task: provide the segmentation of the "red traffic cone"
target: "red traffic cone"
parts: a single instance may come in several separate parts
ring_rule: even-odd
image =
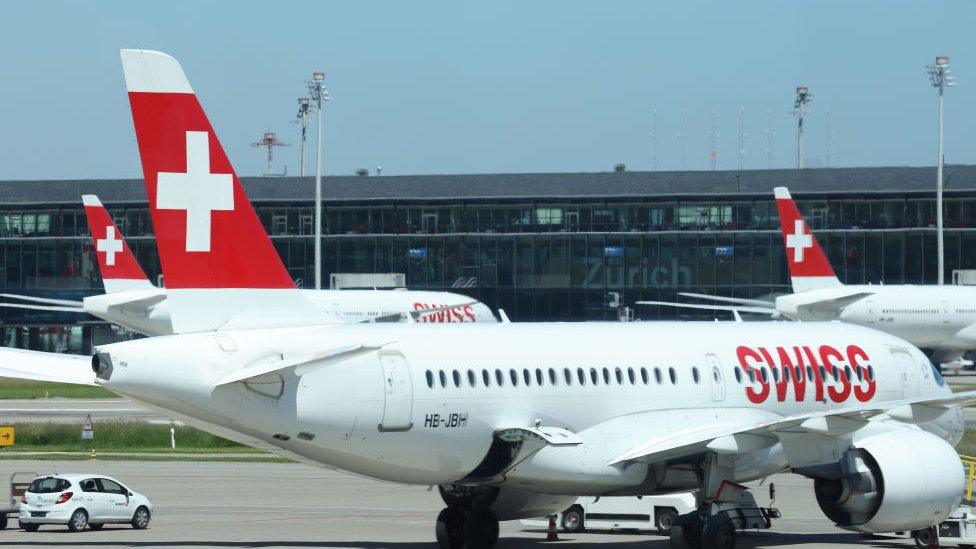
[[[556,519],[556,515],[550,515],[549,518],[548,531],[546,541],[559,541],[557,530]]]
[[[930,533],[928,548],[931,549],[937,549],[940,547],[939,536],[939,527],[940,526],[936,525],[929,528],[929,535]]]

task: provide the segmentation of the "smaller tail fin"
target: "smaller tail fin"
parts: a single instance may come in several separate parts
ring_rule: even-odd
[[[83,195],[82,199],[99,267],[106,293],[113,293],[136,290],[144,290],[154,288],[129,247],[123,236],[105,208],[96,195]]]
[[[789,190],[784,187],[775,187],[774,192],[793,289],[797,293],[818,289],[842,285],[814,235],[791,197]]]

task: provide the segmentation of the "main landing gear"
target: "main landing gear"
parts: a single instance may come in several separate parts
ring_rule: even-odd
[[[491,549],[496,544],[499,531],[499,521],[489,507],[494,494],[456,486],[439,486],[442,498],[448,506],[438,514],[435,531],[439,549]]]
[[[700,487],[697,492],[699,507],[697,511],[677,516],[670,532],[671,545],[673,549],[734,549],[736,545],[737,530],[770,528],[772,520],[781,516],[776,508],[761,508],[757,506],[754,496],[743,486],[724,479],[732,478],[731,467],[723,467],[718,456],[713,456],[707,459],[700,473]],[[771,506],[775,499],[775,488],[771,483],[770,489]]]

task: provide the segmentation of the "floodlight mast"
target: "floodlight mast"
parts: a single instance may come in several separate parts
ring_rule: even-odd
[[[807,86],[801,85],[796,87],[796,95],[793,112],[797,117],[797,169],[803,169],[804,165],[803,131],[804,131],[804,118],[808,109],[807,105],[812,102],[813,94],[809,91]]]
[[[309,98],[307,97],[299,97],[298,99],[299,109],[296,118],[301,125],[301,140],[300,163],[300,170],[299,177],[305,177],[305,156],[307,133],[307,124],[310,107]]]
[[[938,279],[938,285],[944,285],[944,246],[943,223],[943,176],[944,144],[943,140],[944,120],[944,88],[954,86],[954,78],[949,67],[949,56],[941,55],[936,57],[935,64],[927,66],[927,70],[932,86],[938,89],[938,134],[936,211],[937,233]]]
[[[314,254],[315,266],[314,271],[315,289],[320,291],[322,280],[322,189],[321,181],[322,149],[322,102],[330,99],[324,85],[325,71],[315,71],[312,79],[306,82],[310,97],[316,104],[317,127],[315,193],[315,231]]]

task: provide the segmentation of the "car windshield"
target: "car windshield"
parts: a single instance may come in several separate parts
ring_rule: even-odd
[[[940,371],[935,365],[930,362],[930,366],[933,372],[933,376],[935,380],[939,386],[945,386],[945,381]]]
[[[71,486],[70,482],[64,479],[52,477],[45,477],[34,480],[28,488],[28,492],[35,493],[54,493],[61,492],[67,489]]]

